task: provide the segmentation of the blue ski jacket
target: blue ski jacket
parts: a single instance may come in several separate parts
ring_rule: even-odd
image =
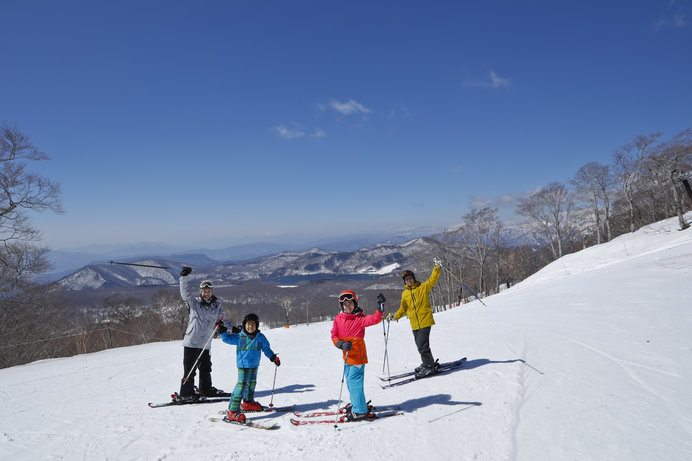
[[[222,333],[221,338],[225,343],[237,346],[236,358],[238,368],[255,368],[259,367],[262,351],[268,359],[275,355],[271,348],[268,340],[261,332],[257,331],[254,338],[250,338],[244,330],[240,333],[236,334],[231,334],[227,332]]]

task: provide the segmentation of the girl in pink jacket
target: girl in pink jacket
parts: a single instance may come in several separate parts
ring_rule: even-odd
[[[364,336],[366,327],[378,324],[382,319],[382,311],[378,309],[374,314],[366,316],[358,306],[358,299],[355,291],[347,290],[338,295],[342,312],[335,317],[331,334],[332,340],[336,347],[342,350],[345,363],[344,375],[346,379],[351,401],[351,413],[347,414],[347,419],[364,419],[370,417],[375,417],[369,414],[364,393],[364,366],[368,362]]]

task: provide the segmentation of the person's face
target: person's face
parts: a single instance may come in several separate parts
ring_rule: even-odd
[[[257,327],[255,322],[253,321],[247,321],[245,327],[246,331],[249,333],[253,333],[256,331]]]
[[[203,288],[201,291],[201,297],[206,301],[207,301],[212,297],[213,291],[211,288]]]
[[[414,283],[414,279],[413,276],[409,275],[407,275],[404,280],[405,284],[408,286],[412,285]]]
[[[344,302],[343,300],[343,305],[344,311],[348,314],[352,313],[355,307],[353,300],[345,300]]]

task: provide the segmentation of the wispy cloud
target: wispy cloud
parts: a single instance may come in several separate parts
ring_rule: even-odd
[[[466,79],[462,82],[462,86],[468,88],[501,88],[511,86],[511,81],[507,78],[499,76],[495,71],[489,71],[486,78],[480,80],[474,79],[467,75]]]
[[[537,192],[540,188],[524,191],[511,194],[506,194],[495,197],[477,196],[471,196],[469,199],[469,206],[472,208],[484,208],[486,207],[502,209],[510,209],[516,207],[520,198],[525,198],[530,196]]]
[[[288,127],[282,124],[274,128],[277,133],[283,138],[288,139],[292,139],[302,137],[306,134],[304,132],[297,124],[292,127]]]
[[[664,28],[674,28],[674,29],[687,27],[689,24],[688,16],[684,8],[686,7],[680,2],[675,0],[671,0],[662,15],[653,22],[653,29],[658,30]]]
[[[371,112],[371,110],[367,108],[362,104],[351,99],[346,102],[342,102],[333,100],[329,103],[329,106],[338,112],[345,115],[362,114],[367,114]]]
[[[319,138],[326,137],[327,135],[325,131],[321,129],[315,129],[311,135],[312,137]]]
[[[399,105],[391,109],[384,114],[384,118],[388,120],[393,120],[399,117],[404,117],[406,118],[411,117],[412,114],[404,104],[399,104]]]
[[[363,120],[367,120],[367,115],[373,111],[363,104],[352,99],[342,102],[334,99],[327,104],[320,103],[316,104],[317,108],[321,111],[325,111],[332,110],[342,115],[349,116],[360,115]]]

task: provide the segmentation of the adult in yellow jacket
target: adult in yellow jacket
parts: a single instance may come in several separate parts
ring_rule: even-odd
[[[415,279],[415,274],[410,270],[403,271],[402,276],[406,287],[402,293],[400,307],[396,313],[388,315],[388,320],[397,320],[406,315],[410,321],[416,346],[421,357],[422,363],[416,370],[416,377],[421,378],[436,372],[438,365],[434,358],[430,348],[429,340],[431,328],[435,323],[430,302],[428,295],[438,280],[441,270],[441,264],[435,257],[435,266],[429,278],[424,282],[420,282]]]

